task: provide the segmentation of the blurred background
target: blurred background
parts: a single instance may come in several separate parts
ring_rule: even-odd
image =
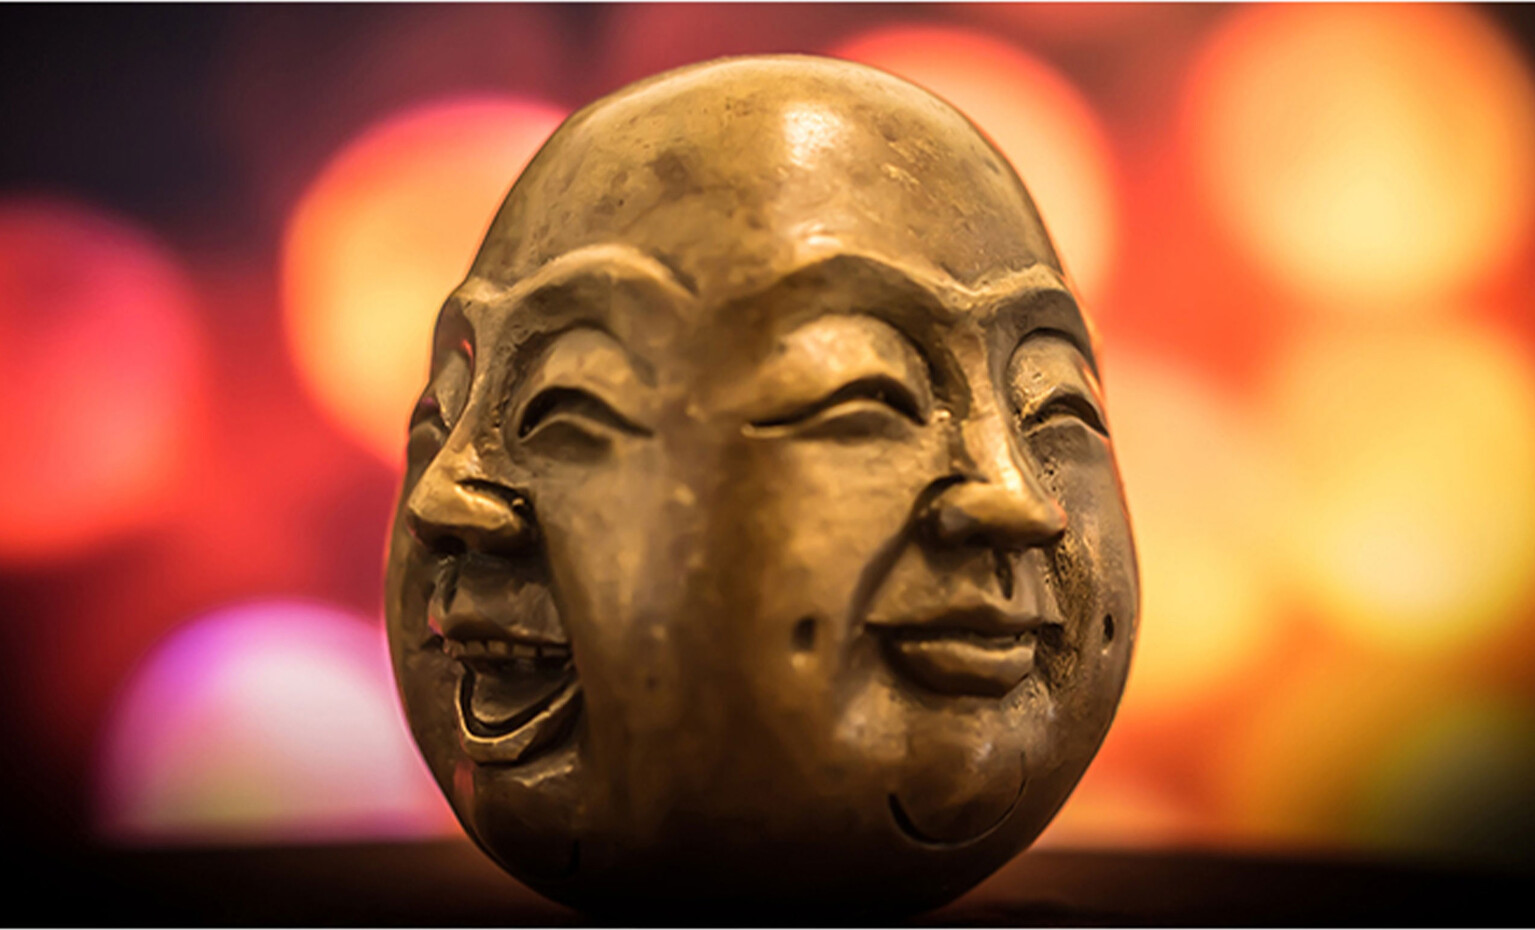
[[[0,734],[10,837],[35,844],[202,845],[364,842],[454,837],[459,831],[411,746],[390,680],[381,627],[382,558],[413,397],[424,382],[429,326],[517,172],[566,113],[642,75],[723,54],[790,51],[844,56],[898,73],[948,98],[990,134],[1030,186],[1100,334],[1110,412],[1143,564],[1143,628],[1126,696],[1099,758],[1040,843],[1046,847],[1317,851],[1526,867],[1535,861],[1535,19],[1528,8],[1495,6],[703,5],[5,7],[0,30],[0,308]]]

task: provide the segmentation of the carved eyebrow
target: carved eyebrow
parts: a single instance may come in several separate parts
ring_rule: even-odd
[[[1052,336],[1062,339],[1074,347],[1086,362],[1089,369],[1096,377],[1098,369],[1091,336],[1074,295],[1062,286],[1046,285],[1042,286],[1028,286],[997,299],[990,314],[995,324],[1012,332],[1013,352],[1030,340],[1046,336]]]
[[[752,426],[762,428],[793,423],[850,400],[862,398],[882,404],[921,425],[931,402],[932,378],[927,360],[905,332],[874,314],[833,312],[811,319],[778,338],[777,350],[762,362],[747,382],[749,395],[738,409]]]
[[[557,407],[580,409],[638,435],[649,435],[649,429],[643,426],[644,414],[625,407],[644,406],[649,391],[626,390],[634,384],[653,386],[653,372],[618,339],[601,327],[578,324],[525,343],[518,363],[519,373],[504,396],[503,405],[520,405],[517,421],[518,436],[524,435],[537,421]],[[625,384],[625,376],[632,376],[632,382]]]
[[[1090,351],[1090,346],[1084,344],[1082,339],[1079,335],[1065,329],[1047,325],[1040,325],[1027,330],[1018,341],[1014,351],[1032,341],[1045,338],[1054,338],[1064,341],[1077,351],[1091,367],[1092,361]]]
[[[693,299],[693,282],[678,268],[630,246],[614,244],[600,244],[575,249],[549,261],[511,288],[507,298],[514,304],[528,307],[549,305],[551,297],[595,292],[609,293],[617,286],[637,286],[660,298],[654,303],[672,310]],[[609,307],[609,301],[588,301],[581,309],[605,315]]]

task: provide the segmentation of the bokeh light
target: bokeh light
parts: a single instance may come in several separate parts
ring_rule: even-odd
[[[1206,697],[1211,690],[1248,674],[1277,634],[1282,611],[1273,564],[1273,530],[1285,508],[1285,482],[1274,466],[1274,455],[1253,416],[1187,370],[1149,356],[1121,350],[1105,362],[1116,453],[1125,481],[1141,572],[1141,626],[1124,704],[1127,717],[1166,710]]]
[[[57,25],[14,36],[0,95],[26,131],[0,161],[0,576],[11,798],[22,846],[86,841],[93,828],[127,843],[267,842],[461,836],[404,735],[375,620],[408,412],[425,378],[429,329],[513,178],[567,109],[667,68],[730,54],[834,53],[903,75],[953,101],[997,142],[1029,187],[1100,332],[1108,412],[1141,560],[1143,620],[1127,690],[1101,751],[1040,845],[1338,851],[1527,867],[1535,856],[1535,293],[1535,24],[1508,7],[1459,5],[668,4],[197,7],[36,12]],[[111,63],[112,81],[90,80],[81,63]]]
[[[1203,828],[1200,818],[1184,800],[1127,772],[1107,772],[1103,766],[1096,765],[1090,768],[1057,815],[1034,843],[1032,848],[1059,849],[1144,847],[1154,849],[1197,843]]]
[[[341,429],[392,464],[401,461],[408,413],[425,380],[432,323],[445,298],[464,277],[481,239],[512,182],[565,114],[541,103],[501,98],[463,98],[415,108],[373,127],[337,154],[304,195],[292,215],[282,246],[282,296],[289,343],[304,382]]]
[[[1535,84],[1515,51],[1477,12],[1467,7],[1321,4],[1255,7],[1232,12],[1191,70],[1186,111],[1190,144],[1212,207],[1230,230],[1283,283],[1329,305],[1380,315],[1429,310],[1515,256],[1535,217]]]
[[[1222,818],[1236,836],[1257,845],[1343,849],[1356,841],[1362,804],[1370,792],[1369,779],[1405,733],[1409,733],[1436,708],[1451,702],[1462,685],[1449,677],[1442,665],[1390,661],[1357,649],[1333,648],[1295,662],[1276,686],[1255,697],[1244,710],[1244,725],[1207,756],[1206,766],[1213,769]]]
[[[1278,364],[1269,402],[1285,448],[1295,465],[1296,499],[1284,526],[1295,579],[1337,627],[1372,644],[1421,652],[1468,646],[1517,619],[1535,587],[1535,362],[1496,332],[1448,325],[1400,330],[1325,330],[1298,342]]]
[[[99,776],[99,832],[106,837],[128,843],[228,842],[289,842],[440,835],[450,828],[451,815],[411,743],[395,693],[381,626],[339,610],[306,602],[268,601],[221,609],[191,621],[155,648],[127,682],[108,728]]]
[[[1076,48],[1092,48],[1129,36],[1141,35],[1170,21],[1189,17],[1189,6],[1179,4],[1102,2],[1078,3],[1015,3],[967,2],[953,5],[966,15],[996,26],[1012,27],[1031,41]]]
[[[1107,137],[1090,105],[1065,77],[1045,63],[1000,40],[979,33],[951,27],[925,26],[895,26],[869,31],[831,49],[831,55],[881,68],[925,87],[955,105],[990,137],[1025,181],[1064,263],[1090,304],[1105,289],[1114,261],[1118,224],[1114,171]]]
[[[0,393],[0,549],[0,560],[13,563],[62,558],[150,519],[174,490],[186,438],[197,410],[204,348],[193,314],[192,288],[175,258],[149,234],[100,210],[54,199],[12,199],[0,203]]]

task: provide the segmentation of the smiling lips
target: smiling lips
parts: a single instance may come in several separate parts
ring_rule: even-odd
[[[457,704],[461,744],[469,758],[484,764],[520,764],[561,743],[572,731],[581,706],[581,691],[570,648],[546,583],[515,577],[504,562],[495,564],[472,556],[445,560],[429,604],[429,624],[441,635],[443,652],[463,665]],[[887,621],[871,618],[865,628],[882,642],[887,660],[901,674],[925,688],[943,694],[1001,698],[1017,687],[1034,669],[1039,630],[1047,624],[1042,618],[1015,612],[991,601],[917,612],[915,618]]]
[[[930,690],[946,694],[1000,697],[1012,691],[1034,670],[1038,632],[1046,623],[1039,617],[1011,613],[998,606],[987,604],[973,607],[937,610],[915,620],[892,623],[869,621],[866,627],[881,639],[888,661],[901,673]]]
[[[445,561],[429,605],[429,624],[442,636],[442,652],[463,664],[457,703],[460,742],[469,758],[483,764],[522,764],[560,743],[571,733],[581,706],[581,691],[570,648],[546,584],[508,572],[507,565],[470,556]]]

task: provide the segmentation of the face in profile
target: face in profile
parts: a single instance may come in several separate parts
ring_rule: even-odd
[[[935,905],[974,884],[1035,837],[1069,793],[1104,736],[1123,685],[1137,622],[1136,570],[1091,338],[1031,202],[1007,164],[963,118],[928,94],[871,69],[815,59],[771,57],[702,65],[636,85],[573,116],[533,162],[504,204],[468,279],[445,303],[435,334],[431,378],[411,419],[407,472],[390,551],[388,605],[393,660],[416,740],[468,832],[511,872],[560,900],[600,909],[640,898],[685,903],[752,900],[880,910]]]

